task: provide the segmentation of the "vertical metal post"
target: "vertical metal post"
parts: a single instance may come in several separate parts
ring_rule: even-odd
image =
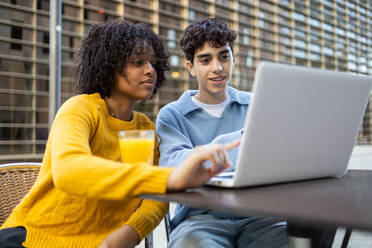
[[[50,28],[49,51],[49,108],[49,129],[53,122],[56,113],[60,105],[61,85],[61,44],[62,22],[62,0],[50,0]]]

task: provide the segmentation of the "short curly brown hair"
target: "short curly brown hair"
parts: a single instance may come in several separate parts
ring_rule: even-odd
[[[157,74],[157,81],[155,87],[154,94],[161,87],[165,80],[165,71],[169,70],[169,55],[164,42],[152,31],[150,27],[142,23],[130,24],[122,20],[120,21],[108,21],[92,25],[87,35],[83,38],[77,59],[77,65],[75,73],[75,86],[77,93],[83,94],[100,93],[102,98],[109,96],[115,82],[115,71],[118,70],[121,75],[125,76],[125,69],[129,58],[140,51],[148,55],[154,51],[157,63],[153,65]]]
[[[215,47],[220,47],[225,45],[228,43],[232,51],[233,51],[234,42],[237,36],[236,32],[233,30],[231,30],[229,26],[218,18],[203,18],[189,24],[184,31],[183,36],[180,41],[180,45],[187,59],[193,64],[194,55],[196,50],[204,45],[205,42],[210,42],[211,45]]]

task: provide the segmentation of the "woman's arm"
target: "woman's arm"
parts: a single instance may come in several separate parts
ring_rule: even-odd
[[[212,177],[216,175],[230,166],[231,166],[230,162],[228,161],[227,152],[228,151],[236,147],[240,144],[240,141],[236,141],[228,144],[222,144],[203,146],[195,148],[187,159],[178,167],[170,175],[167,186],[167,190],[170,191],[183,190],[183,189],[201,186]],[[132,247],[119,242],[125,242],[123,237],[127,235],[125,225],[107,237],[101,244],[100,248]],[[212,166],[207,169],[203,164],[208,160],[212,161]]]
[[[90,146],[91,139],[95,134],[99,123],[97,113],[80,103],[78,105],[64,106],[57,115],[51,130],[48,145],[50,146],[51,166],[53,181],[57,188],[71,195],[78,195],[90,198],[110,200],[124,200],[135,195],[146,193],[165,193],[167,180],[172,169],[168,168],[159,168],[155,166],[149,166],[145,163],[141,164],[126,164],[97,156],[92,154]]]
[[[136,246],[139,242],[140,238],[136,230],[129,225],[124,225],[112,233],[106,238],[102,241],[99,247],[100,248],[132,248]]]

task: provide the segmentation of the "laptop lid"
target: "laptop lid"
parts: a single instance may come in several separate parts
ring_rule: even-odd
[[[257,68],[253,88],[253,97],[248,112],[234,176],[231,183],[213,184],[228,187],[238,187],[258,185],[334,176],[342,176],[346,171],[348,162],[359,131],[371,90],[372,78],[368,76],[310,68],[267,62],[261,62]]]

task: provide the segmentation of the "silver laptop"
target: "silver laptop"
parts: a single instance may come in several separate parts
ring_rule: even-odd
[[[356,140],[362,121],[371,90],[372,77],[354,74],[266,62],[261,62],[257,68],[253,88],[253,97],[249,108],[236,163],[235,173],[231,176],[222,173],[219,177],[212,178],[207,184],[224,187],[239,187],[261,185],[325,177],[339,177],[345,174],[350,156]]]

